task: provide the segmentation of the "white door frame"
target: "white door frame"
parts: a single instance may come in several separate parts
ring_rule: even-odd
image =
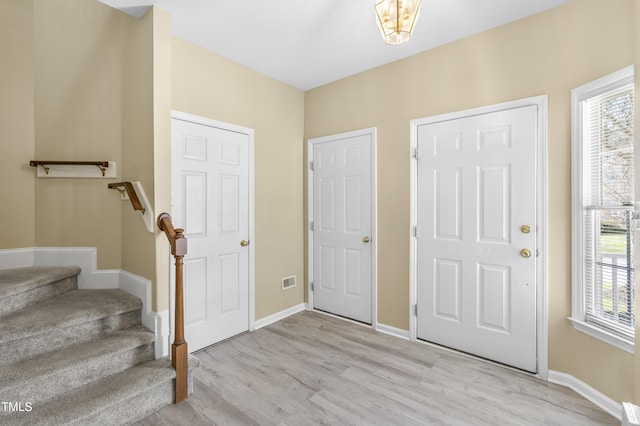
[[[524,99],[412,120],[410,124],[410,146],[411,150],[410,173],[410,302],[409,310],[410,318],[410,337],[411,341],[417,341],[417,318],[413,308],[417,302],[417,241],[413,231],[417,223],[417,163],[415,156],[417,145],[418,127],[422,125],[489,113],[526,106],[537,106],[536,165],[536,196],[538,227],[536,235],[539,252],[537,263],[536,338],[537,356],[537,375],[546,381],[548,377],[548,311],[547,268],[548,257],[547,236],[547,218],[548,214],[547,203],[547,145],[548,95],[544,95]]]
[[[255,330],[255,255],[254,214],[254,129],[215,120],[209,118],[174,110],[171,110],[171,119],[177,119],[202,125],[214,127],[247,135],[249,140],[248,149],[249,160],[248,169],[248,183],[249,189],[248,198],[248,239],[251,243],[248,246],[248,292],[249,298],[248,305],[249,315],[248,322],[250,331]],[[169,309],[171,333],[170,342],[174,340],[173,317],[175,306],[175,298],[173,288],[176,286],[170,282],[170,304]],[[173,206],[173,193],[172,193],[171,201]]]
[[[377,129],[376,127],[359,130],[315,138],[308,140],[307,147],[308,165],[308,194],[307,201],[308,221],[307,225],[308,235],[308,284],[307,288],[308,306],[310,310],[314,310],[313,295],[310,284],[314,281],[313,272],[313,262],[314,256],[313,246],[314,242],[312,224],[314,220],[314,211],[313,207],[314,193],[313,150],[314,144],[341,139],[351,138],[360,136],[369,135],[372,141],[371,164],[371,185],[372,215],[371,222],[372,226],[371,233],[371,251],[372,255],[371,266],[371,298],[372,308],[371,324],[374,331],[377,327],[377,196]]]

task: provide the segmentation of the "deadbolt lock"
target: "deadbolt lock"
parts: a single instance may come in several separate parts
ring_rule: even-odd
[[[366,236],[362,238],[362,242],[364,243],[368,243],[370,241],[369,237]]]
[[[246,240],[242,240],[240,243],[241,246],[244,247],[248,246],[249,242]]]
[[[530,226],[525,224],[521,226],[521,232],[525,234],[526,234],[530,233],[531,229],[531,227]]]

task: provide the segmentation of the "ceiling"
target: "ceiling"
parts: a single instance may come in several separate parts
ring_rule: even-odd
[[[389,46],[384,43],[377,27],[374,9],[374,0],[98,0],[137,17],[143,16],[151,4],[170,12],[174,35],[273,78],[302,90],[307,90],[465,37],[566,3],[571,0],[423,0],[419,19],[411,41],[399,46]]]

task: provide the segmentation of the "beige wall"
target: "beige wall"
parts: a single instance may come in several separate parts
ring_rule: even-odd
[[[409,124],[412,119],[545,94],[549,95],[548,171],[549,189],[548,257],[549,261],[549,368],[573,375],[618,401],[634,399],[633,356],[574,330],[566,318],[571,314],[570,173],[570,92],[572,88],[629,65],[634,61],[633,42],[639,22],[633,18],[633,0],[579,0],[559,8],[482,33],[439,48],[320,87],[305,94],[305,139],[374,126],[378,128],[378,318],[381,323],[404,329],[409,327]]]
[[[33,2],[24,0],[1,0],[0,5],[0,56],[2,63],[0,83],[0,148],[0,193],[4,207],[0,209],[0,221],[3,225],[3,231],[0,240],[0,249],[31,247],[35,244],[35,198],[34,171],[29,165],[35,154],[34,120],[33,45],[34,41],[33,28]]]
[[[72,0],[35,0],[33,12],[35,64],[34,80],[35,94],[35,157],[41,160],[98,161],[114,161],[121,167],[121,52],[122,38],[120,13],[100,3]],[[119,268],[121,241],[121,203],[113,192],[107,189],[107,179],[35,179],[36,203],[35,242],[37,246],[63,246],[98,247],[98,268]]]
[[[155,7],[152,11],[153,15],[153,148],[154,179],[153,200],[156,218],[162,212],[171,212],[171,136],[170,118],[172,90],[171,86],[172,66],[172,43],[170,15],[164,11]],[[168,309],[169,293],[170,246],[164,233],[157,230],[155,240],[155,264],[156,286],[154,290],[154,309],[159,312]]]
[[[304,93],[214,54],[174,37],[172,55],[172,109],[255,129],[255,268],[256,320],[302,302],[303,298],[303,196],[302,179],[303,157],[303,127]],[[286,291],[281,291],[281,277],[296,275],[299,285]]]
[[[153,21],[154,15],[151,11],[140,20],[122,14],[121,18],[123,22],[121,86],[121,140],[122,160],[120,168],[123,181],[140,182],[152,206],[154,197],[154,148],[153,83]],[[122,220],[121,235],[122,244],[121,253],[121,268],[127,271],[155,281],[155,233],[150,233],[144,225],[139,212],[134,211],[130,202],[119,202]],[[112,198],[119,198],[112,193]]]

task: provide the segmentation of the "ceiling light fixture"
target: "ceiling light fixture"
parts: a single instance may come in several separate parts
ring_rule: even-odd
[[[415,24],[418,19],[421,2],[423,0],[379,0],[375,5],[375,9],[377,17],[377,22],[385,43],[392,45],[399,45],[409,40],[412,34]]]

